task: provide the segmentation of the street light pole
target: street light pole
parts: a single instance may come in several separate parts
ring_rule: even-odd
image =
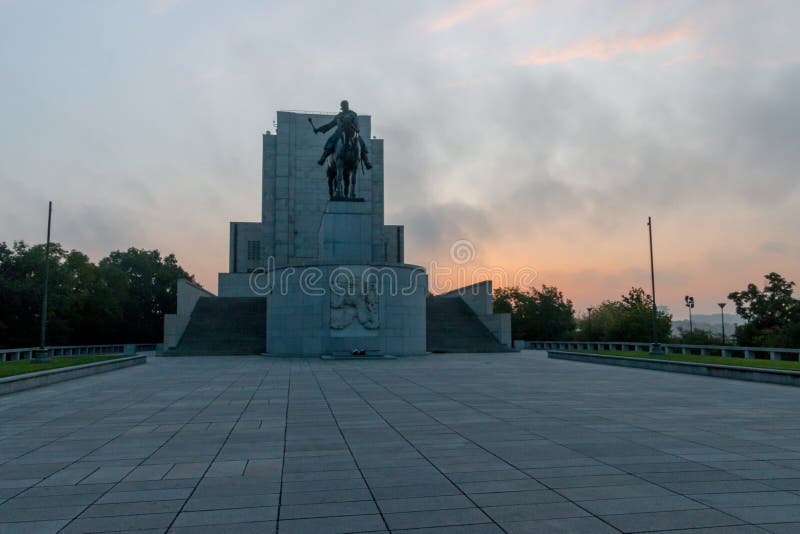
[[[48,209],[47,239],[46,243],[44,265],[44,290],[42,302],[41,320],[40,343],[39,349],[35,352],[34,361],[43,362],[49,361],[49,352],[45,347],[48,298],[49,272],[50,239],[51,233],[52,205],[52,201],[49,201]]]
[[[690,334],[693,333],[692,310],[694,306],[694,298],[691,296],[686,295],[688,296],[685,296],[685,304],[689,311],[690,330]]]
[[[723,310],[726,305],[726,303],[722,302],[723,303],[718,303],[719,308],[720,306],[721,314],[721,322],[722,340],[722,344],[725,345],[725,333],[724,318],[724,314]]]
[[[652,301],[652,341],[650,350],[650,354],[663,354],[663,350],[658,341],[657,328],[657,311],[655,290],[654,271],[653,246],[652,231],[652,223],[651,218],[649,215],[647,225],[648,227],[650,255],[651,279]]]

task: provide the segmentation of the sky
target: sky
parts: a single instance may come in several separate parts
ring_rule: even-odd
[[[54,201],[53,240],[98,260],[113,250],[135,246],[170,253],[203,284],[215,292],[217,273],[228,269],[228,222],[260,219],[261,133],[273,129],[276,110],[336,111],[343,97],[356,112],[372,116],[373,134],[385,140],[386,223],[406,225],[406,261],[422,265],[506,274],[506,281],[558,286],[580,311],[639,286],[650,289],[647,216],[653,216],[657,301],[683,319],[683,295],[694,295],[697,314],[718,312],[717,303],[773,270],[800,282],[800,240],[798,236],[800,145],[800,3],[793,0],[486,0],[353,2],[149,0],[95,1],[0,0],[0,241],[44,242],[48,199]],[[450,252],[466,242],[470,261],[453,260]]]

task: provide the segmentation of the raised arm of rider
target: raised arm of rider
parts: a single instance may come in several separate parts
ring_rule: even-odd
[[[335,118],[332,121],[317,128],[317,131],[320,132],[325,133],[331,129],[337,126],[337,122]]]

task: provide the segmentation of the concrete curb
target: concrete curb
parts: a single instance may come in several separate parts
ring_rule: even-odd
[[[794,371],[748,368],[733,366],[687,362],[667,361],[651,359],[558,351],[548,351],[548,358],[645,369],[697,375],[783,385],[800,386],[800,372]]]
[[[20,375],[0,378],[0,395],[7,394],[74,379],[146,363],[147,355],[137,355],[117,359],[42,371]]]
[[[365,360],[393,360],[398,358],[391,355],[365,355],[361,356],[355,355],[334,355],[326,354],[319,357],[320,359],[330,361],[338,361]]]

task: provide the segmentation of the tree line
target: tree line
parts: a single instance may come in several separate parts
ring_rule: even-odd
[[[195,277],[182,268],[173,254],[162,257],[159,251],[133,248],[112,252],[95,264],[84,253],[53,243],[51,247],[49,265],[49,300],[47,316],[47,345],[123,343],[155,343],[163,338],[163,314],[176,313],[176,281],[182,277],[193,281]],[[494,311],[511,313],[513,339],[649,342],[653,337],[652,297],[643,288],[635,287],[617,300],[605,300],[584,314],[577,315],[572,302],[555,286],[544,285],[540,288],[501,287],[494,291]],[[17,241],[10,246],[0,241],[0,348],[30,347],[39,345],[45,247]],[[736,313],[747,322],[736,327],[736,344],[747,346],[800,347],[800,300],[794,298],[795,283],[774,272],[766,275],[764,285],[749,284],[744,290],[731,292],[727,297],[736,305]],[[663,310],[656,310],[656,329],[659,341],[695,344],[718,344],[722,340],[713,334],[699,329],[672,336],[672,315]]]
[[[181,278],[195,279],[182,268],[172,254],[162,257],[159,251],[130,248],[125,251],[114,251],[95,264],[82,252],[75,250],[66,251],[59,243],[51,243],[50,249],[46,345],[70,345],[120,343],[155,343],[163,338],[163,314],[176,312],[176,281]],[[39,344],[45,251],[45,245],[30,246],[21,240],[9,245],[0,241],[0,348],[31,347]]]
[[[651,342],[653,332],[653,298],[643,289],[635,286],[617,300],[606,300],[588,309],[586,314],[576,314],[572,301],[554,286],[544,285],[540,288],[498,287],[494,292],[494,312],[511,314],[512,334],[513,339],[538,340],[614,341]],[[763,288],[751,283],[744,290],[731,292],[727,297],[735,304],[737,314],[747,322],[735,328],[735,343],[743,346],[800,347],[800,301],[793,296],[795,283],[774,272],[766,275]],[[682,331],[676,336],[672,334],[672,314],[659,308],[656,313],[656,331],[659,341],[690,344],[720,344],[723,340],[710,332],[694,328],[692,332]]]

